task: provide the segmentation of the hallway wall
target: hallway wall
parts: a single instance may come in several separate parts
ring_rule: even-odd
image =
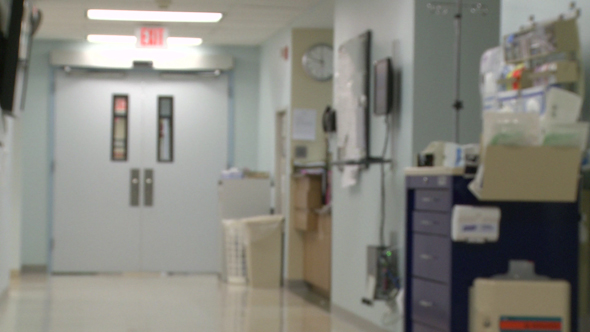
[[[49,202],[50,196],[51,145],[50,120],[52,79],[52,69],[49,64],[49,55],[52,50],[60,49],[77,50],[92,48],[109,47],[102,45],[90,45],[80,42],[36,40],[33,47],[26,109],[22,116],[23,136],[23,218],[22,265],[42,266],[47,265],[49,229],[51,211]],[[202,46],[193,50],[197,54],[228,54],[235,58],[234,79],[235,129],[234,138],[235,166],[256,169],[258,158],[258,90],[260,68],[260,48],[255,46]]]
[[[390,231],[402,231],[404,198],[403,191],[404,185],[403,168],[411,165],[413,125],[414,117],[413,111],[414,53],[414,1],[405,0],[384,2],[377,0],[358,1],[354,0],[337,0],[335,15],[335,49],[348,40],[370,29],[373,33],[372,62],[387,57],[394,57],[396,70],[402,72],[401,90],[402,96],[399,122],[394,131],[394,142],[396,142],[396,154],[397,168],[393,170],[386,166],[387,223],[386,228],[387,240]],[[378,165],[374,165],[368,170],[362,172],[359,182],[355,187],[347,189],[341,187],[341,172],[334,167],[333,194],[332,300],[333,304],[378,326],[382,326],[382,316],[388,310],[384,303],[380,302],[371,307],[362,304],[361,299],[365,296],[367,246],[379,244],[380,169]],[[373,157],[381,154],[386,134],[384,118],[371,115],[371,132],[370,137]],[[396,41],[396,51],[394,55],[394,41]]]
[[[390,56],[401,75],[401,94],[400,117],[395,128],[393,137],[395,168],[386,167],[386,240],[391,236],[397,239],[402,262],[404,257],[405,205],[405,168],[414,165],[414,156],[434,140],[452,141],[453,118],[451,109],[454,99],[452,84],[454,77],[453,59],[454,32],[453,15],[436,16],[427,8],[428,0],[404,0],[385,2],[377,0],[337,0],[335,15],[335,47],[369,29],[373,31],[372,62]],[[333,259],[332,266],[333,304],[351,313],[388,330],[400,331],[400,324],[384,325],[382,316],[389,311],[382,301],[371,307],[362,304],[361,299],[366,293],[367,246],[379,244],[380,202],[380,170],[378,165],[373,165],[368,171],[363,171],[357,185],[348,189],[341,189],[341,172],[334,168],[333,235]],[[461,91],[466,107],[461,117],[461,143],[478,142],[481,130],[481,115],[478,85],[479,61],[483,52],[497,44],[499,27],[499,3],[495,0],[481,0],[490,7],[490,14],[485,17],[465,14],[462,59],[462,80]],[[377,157],[381,154],[386,132],[382,117],[371,115],[371,155]]]
[[[334,6],[335,0],[325,0],[293,22],[286,28],[274,35],[261,46],[260,75],[260,96],[258,146],[258,169],[274,173],[275,149],[275,113],[284,110],[290,111],[292,86],[292,69],[293,61],[298,61],[302,59],[293,59],[292,48],[292,29],[302,28],[333,29]],[[286,47],[289,56],[285,59],[281,56]],[[288,120],[290,123],[290,116],[287,116]]]

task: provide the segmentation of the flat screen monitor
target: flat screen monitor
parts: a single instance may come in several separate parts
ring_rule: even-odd
[[[20,0],[13,0],[11,4],[8,19],[8,25],[3,27],[0,58],[0,73],[1,77],[0,86],[0,106],[4,113],[13,114],[18,110],[24,109],[24,101],[28,71],[28,66],[31,50],[33,36],[40,24],[41,18],[41,14],[39,10],[28,1]]]
[[[385,58],[375,63],[374,70],[375,91],[374,96],[374,114],[379,116],[391,113],[393,108],[393,73],[392,62],[390,58]]]

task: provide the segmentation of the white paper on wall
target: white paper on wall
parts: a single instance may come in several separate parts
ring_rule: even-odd
[[[317,111],[310,109],[294,109],[293,112],[292,140],[309,141],[316,141],[317,116]]]
[[[358,166],[346,166],[345,165],[344,170],[342,177],[342,188],[347,188],[352,187],[357,184],[358,175],[360,167]]]

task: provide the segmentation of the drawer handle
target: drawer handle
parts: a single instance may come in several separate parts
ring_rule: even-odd
[[[424,183],[428,183],[429,180],[428,177],[423,177],[423,181]]]
[[[426,203],[438,202],[439,200],[438,198],[428,197],[423,197],[422,200],[425,204]]]
[[[421,259],[426,260],[433,260],[435,257],[431,255],[427,254],[421,254],[420,257]]]
[[[427,226],[432,226],[436,225],[436,223],[432,221],[428,220],[422,220],[421,223],[422,225]]]
[[[421,300],[420,302],[419,300],[419,305],[425,308],[430,308],[434,307],[434,303],[429,301]]]

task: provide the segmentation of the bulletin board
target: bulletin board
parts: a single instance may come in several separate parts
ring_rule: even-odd
[[[338,48],[338,63],[335,78],[335,108],[337,112],[338,144],[338,161],[357,161],[368,160],[370,153],[370,97],[371,47],[372,32],[369,31],[344,43]]]

